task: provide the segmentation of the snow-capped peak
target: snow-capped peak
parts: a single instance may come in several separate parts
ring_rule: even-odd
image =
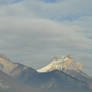
[[[78,62],[75,62],[73,58],[70,56],[57,56],[53,58],[50,64],[42,68],[37,70],[39,72],[47,72],[55,70],[62,70],[60,71],[65,70],[63,71],[68,70],[80,71],[82,69],[82,65]]]

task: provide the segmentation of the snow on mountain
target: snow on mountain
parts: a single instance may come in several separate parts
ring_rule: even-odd
[[[54,70],[58,70],[63,71],[72,70],[78,72],[80,72],[81,68],[82,70],[82,66],[79,62],[75,62],[73,58],[70,56],[58,56],[53,58],[51,63],[46,66],[42,68],[37,70],[39,72],[49,72]]]

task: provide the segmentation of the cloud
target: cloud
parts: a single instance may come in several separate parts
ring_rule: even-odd
[[[81,23],[80,21],[78,26],[78,24],[77,21],[72,25],[72,23],[67,22],[63,23],[55,22],[51,20],[43,19],[34,19],[14,17],[4,17],[0,18],[0,40],[0,52],[5,54],[9,56],[12,60],[14,60],[18,62],[24,63],[26,64],[34,67],[37,68],[45,64],[49,63],[50,59],[54,56],[61,55],[65,55],[70,54],[77,57],[76,59],[78,58],[81,60],[85,61],[81,63],[86,64],[86,60],[82,59],[84,58],[89,55],[89,59],[91,58],[91,53],[88,52],[92,49],[92,41],[85,36],[81,31],[83,31],[84,28],[81,26],[80,28]],[[88,60],[88,67],[91,62],[89,61]]]
[[[92,0],[58,0],[58,2],[50,3],[43,2],[42,0],[29,0],[15,1],[18,2],[14,4],[15,0],[0,0],[1,5],[0,6],[0,52],[8,55],[12,60],[23,63],[34,67],[37,68],[44,65],[45,64],[49,63],[51,58],[54,56],[61,55],[65,55],[69,54],[73,55],[73,56],[84,64],[84,66],[91,67],[90,65],[92,64],[91,62],[92,56],[91,58],[92,52],[91,53],[92,47],[92,31],[91,33],[92,28],[91,23],[92,25],[92,11],[91,13],[92,7]],[[90,71],[90,75],[92,73],[88,68],[85,70]]]
[[[6,5],[14,3],[17,3],[24,0],[0,0],[0,5]]]
[[[6,15],[11,16],[24,16],[28,17],[27,16],[31,17],[34,16],[34,17],[47,18],[57,20],[72,20],[72,19],[74,20],[81,17],[82,16],[88,16],[92,15],[91,11],[92,9],[92,4],[91,6],[92,1],[90,0],[80,0],[82,1],[78,0],[64,0],[58,3],[53,3],[55,4],[50,3],[46,3],[41,0],[24,0],[18,3],[9,4],[8,6],[3,6],[0,8],[1,10],[1,15],[4,16]]]
[[[47,3],[56,3],[61,1],[63,0],[40,0]]]

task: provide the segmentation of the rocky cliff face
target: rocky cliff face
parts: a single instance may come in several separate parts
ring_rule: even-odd
[[[49,72],[54,70],[58,70],[63,71],[72,70],[78,72],[80,72],[81,68],[82,70],[82,66],[79,62],[75,62],[73,58],[69,56],[60,56],[58,57],[54,57],[49,65],[46,66],[42,68],[37,70],[39,72]]]

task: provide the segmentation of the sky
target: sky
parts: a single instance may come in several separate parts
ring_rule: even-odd
[[[83,70],[87,73],[92,76],[92,26],[92,0],[0,0],[0,54],[3,54],[9,57],[12,61],[22,63],[32,67],[36,69],[50,63],[52,58],[55,56],[58,56],[71,55],[75,60],[80,62],[83,66]]]

